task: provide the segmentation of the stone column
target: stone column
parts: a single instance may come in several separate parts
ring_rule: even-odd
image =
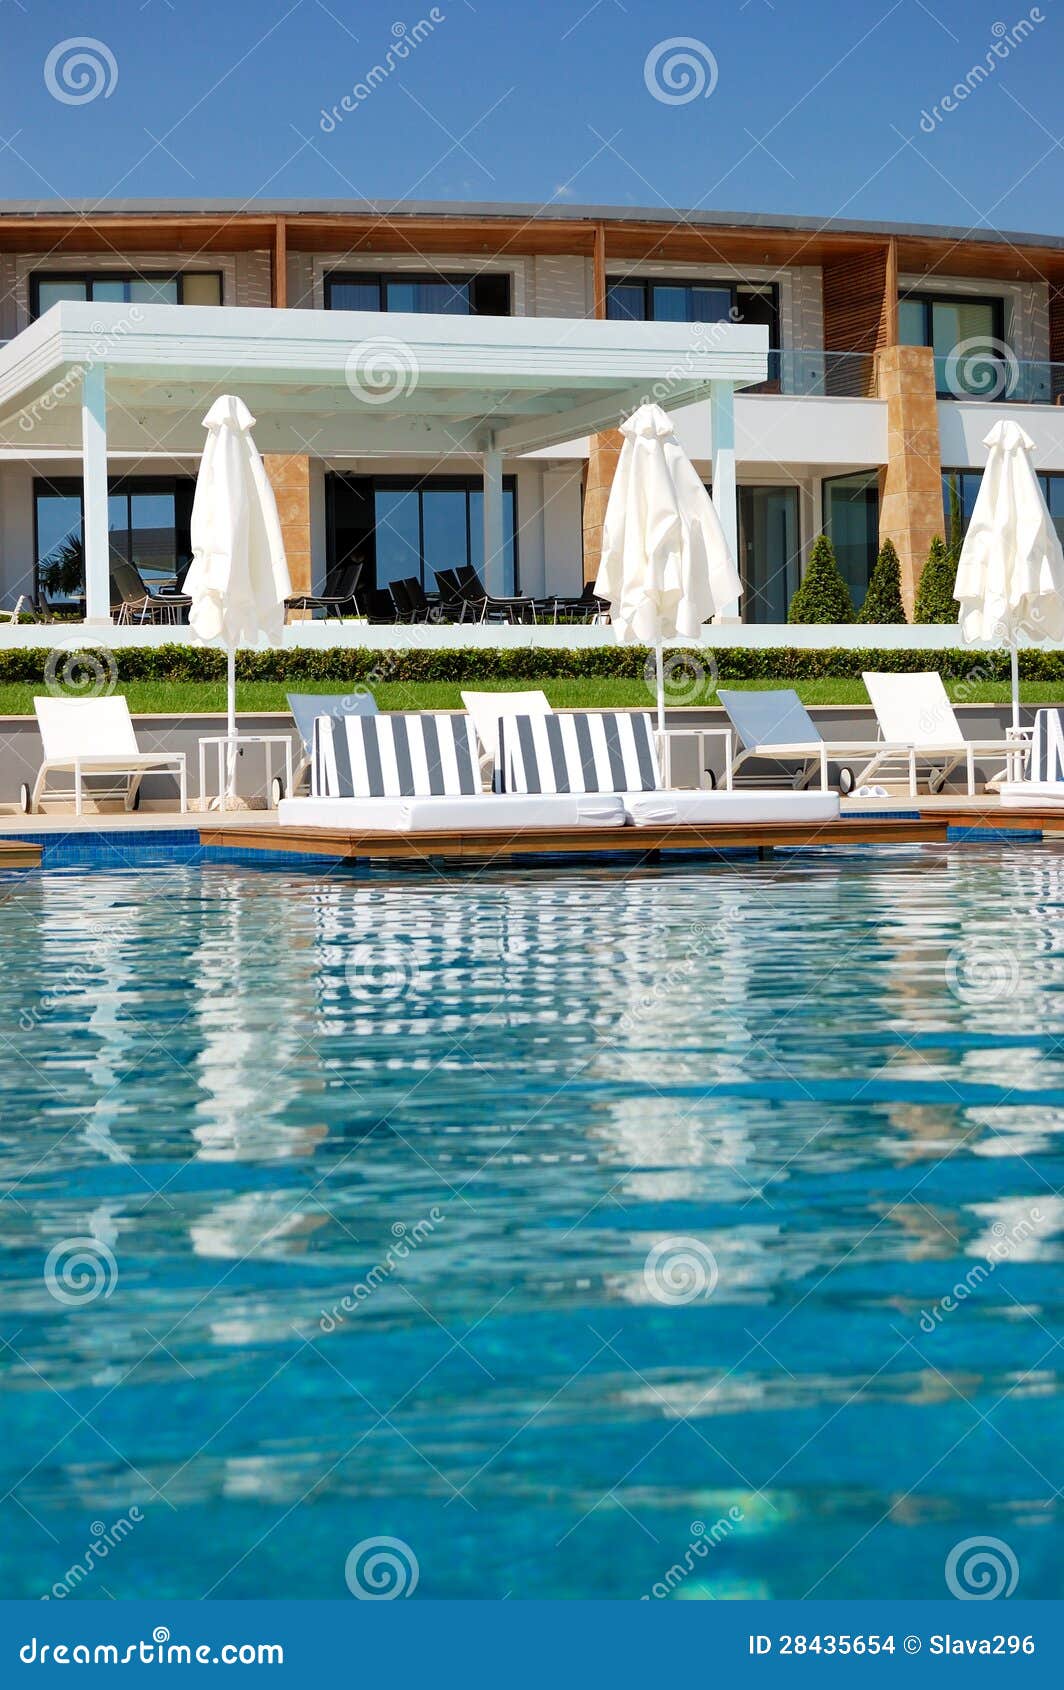
[[[891,538],[900,559],[902,596],[907,616],[912,619],[917,587],[932,539],[944,532],[941,466],[933,351],[927,347],[887,346],[876,354],[877,395],[886,401],[888,430],[887,463],[881,484],[880,513],[880,541]]]
[[[276,500],[286,552],[293,594],[310,594],[313,576],[311,524],[312,513],[310,459],[304,454],[265,453],[262,458]]]
[[[611,430],[591,437],[583,509],[583,574],[585,582],[593,582],[597,577],[601,554],[603,525],[610,491],[623,440],[620,430]]]

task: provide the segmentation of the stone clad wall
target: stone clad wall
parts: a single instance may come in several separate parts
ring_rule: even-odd
[[[876,374],[879,397],[887,402],[888,462],[882,478],[880,509],[880,539],[891,538],[899,555],[903,601],[908,619],[912,619],[917,587],[932,538],[944,532],[940,450],[933,350],[925,347],[889,346],[877,353]]]

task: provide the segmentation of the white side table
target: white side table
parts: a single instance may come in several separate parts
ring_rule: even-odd
[[[692,726],[669,727],[655,732],[662,768],[662,776],[666,787],[672,787],[672,743],[675,738],[694,737],[697,741],[698,777],[699,788],[706,787],[706,741],[710,738],[724,739],[725,789],[731,791],[733,786],[732,769],[734,749],[733,729],[729,727]]]
[[[224,801],[227,782],[227,752],[231,745],[238,756],[247,747],[255,746],[263,748],[264,760],[265,792],[269,809],[274,807],[272,794],[275,748],[282,748],[285,773],[285,794],[291,794],[293,785],[292,739],[288,734],[248,734],[238,733],[234,741],[226,734],[202,737],[198,741],[199,777],[199,789],[201,800],[206,804],[208,796],[206,776],[207,748],[213,748],[216,754],[217,798],[219,802]]]

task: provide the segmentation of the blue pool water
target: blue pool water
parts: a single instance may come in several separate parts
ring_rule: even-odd
[[[970,845],[694,869],[363,878],[189,866],[35,874],[0,886],[0,1172],[4,1196],[0,1587],[5,1595],[338,1597],[365,1578],[406,1581],[423,1597],[944,1596],[950,1552],[986,1536],[1019,1597],[1059,1595],[1061,1564],[1061,1134],[1064,1113],[1064,855]]]

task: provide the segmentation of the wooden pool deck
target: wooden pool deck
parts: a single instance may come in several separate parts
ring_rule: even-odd
[[[710,823],[656,827],[530,829],[511,834],[489,830],[412,833],[281,826],[270,811],[255,810],[210,815],[162,810],[133,814],[103,809],[80,817],[54,810],[46,816],[0,815],[0,869],[33,868],[40,863],[43,843],[93,834],[124,837],[140,835],[146,848],[158,834],[164,843],[177,837],[223,852],[239,851],[248,860],[304,857],[337,862],[389,861],[427,864],[446,860],[483,865],[609,855],[634,862],[654,862],[665,852],[713,858],[737,851],[770,856],[775,850],[911,845],[951,845],[981,840],[1064,843],[1064,807],[1044,804],[1005,809],[993,793],[970,798],[949,794],[912,800],[900,795],[878,801],[845,800],[841,819],[827,823]]]
[[[406,833],[260,825],[243,829],[233,820],[200,828],[200,840],[204,846],[288,854],[325,856],[344,861],[456,859],[483,862],[502,859],[569,856],[609,853],[647,859],[664,851],[709,854],[739,849],[769,853],[776,848],[946,842],[947,824],[939,819],[885,817],[844,819],[828,823],[712,824],[634,827],[525,829],[512,834],[493,830]]]
[[[0,840],[0,871],[23,868],[33,868],[40,865],[43,847],[39,844],[32,841],[15,838]]]

